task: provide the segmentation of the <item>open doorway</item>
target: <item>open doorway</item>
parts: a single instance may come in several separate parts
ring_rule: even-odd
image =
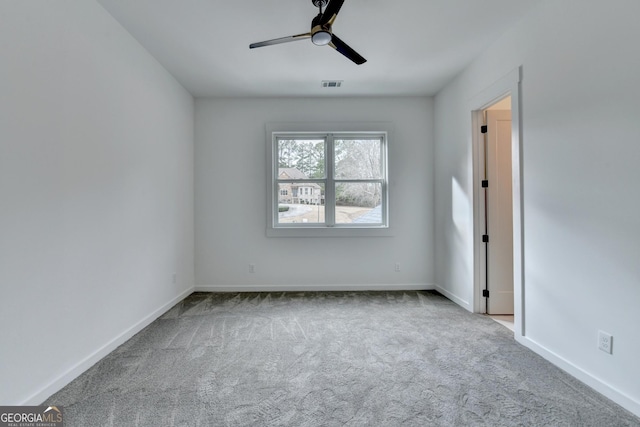
[[[514,331],[513,258],[513,230],[511,141],[511,95],[503,99],[483,110],[484,122],[482,147],[484,164],[484,180],[482,186],[484,209],[485,234],[488,238],[484,244],[485,268],[483,292],[485,311],[492,319]]]
[[[475,97],[471,100],[473,160],[474,194],[474,312],[500,316],[511,316],[507,318],[517,338],[524,336],[522,261],[522,202],[521,193],[520,78],[521,70],[518,68]]]

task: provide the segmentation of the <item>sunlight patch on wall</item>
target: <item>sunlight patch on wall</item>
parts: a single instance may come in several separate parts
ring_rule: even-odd
[[[471,215],[471,205],[468,197],[455,177],[452,177],[452,188],[451,192],[452,202],[452,219],[458,233],[462,236],[468,235]]]

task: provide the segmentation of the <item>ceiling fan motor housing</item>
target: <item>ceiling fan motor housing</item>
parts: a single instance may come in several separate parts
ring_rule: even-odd
[[[331,26],[326,24],[322,26],[320,23],[323,15],[320,13],[313,19],[311,27],[311,37],[313,44],[321,46],[326,45],[331,42],[332,38]]]

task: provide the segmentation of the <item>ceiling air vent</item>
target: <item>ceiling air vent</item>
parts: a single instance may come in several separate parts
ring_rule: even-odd
[[[321,82],[323,88],[338,88],[342,86],[343,81],[328,81],[326,80]]]

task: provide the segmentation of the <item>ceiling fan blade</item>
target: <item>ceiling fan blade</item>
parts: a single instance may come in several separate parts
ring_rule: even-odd
[[[322,18],[320,22],[321,25],[327,24],[332,25],[336,18],[338,13],[344,2],[344,0],[331,0],[327,6],[323,14]]]
[[[328,45],[335,49],[346,57],[351,60],[355,63],[360,65],[366,62],[366,59],[360,55],[334,34],[333,33],[332,40]]]
[[[251,49],[261,47],[290,42],[300,40],[307,39],[311,37],[311,32],[307,33],[290,36],[274,39],[269,40],[250,44],[249,48]]]

